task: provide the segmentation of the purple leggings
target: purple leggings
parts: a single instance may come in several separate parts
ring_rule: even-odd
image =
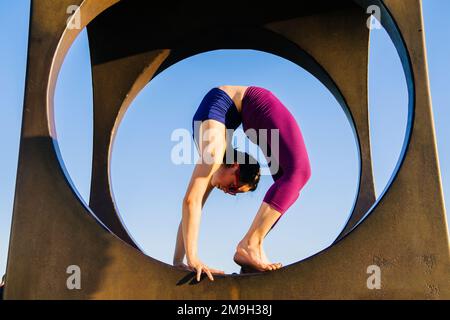
[[[300,191],[309,179],[311,175],[311,170],[309,158],[301,131],[294,117],[289,111],[273,93],[265,88],[250,85],[247,89],[242,100],[242,109],[241,114],[244,133],[249,129],[255,129],[257,134],[260,129],[267,129],[267,148],[266,157],[269,156],[270,164],[271,168],[279,167],[277,172],[271,171],[274,182],[265,195],[263,201],[279,212],[283,215],[299,196]],[[275,151],[271,137],[270,129],[279,129],[279,139],[278,158]],[[252,135],[247,134],[250,140],[260,146],[265,142]]]

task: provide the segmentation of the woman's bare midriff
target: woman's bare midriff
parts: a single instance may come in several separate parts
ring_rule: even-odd
[[[239,113],[242,109],[242,99],[244,94],[246,90],[249,86],[241,86],[227,85],[223,85],[218,87],[220,89],[226,92],[234,102]]]

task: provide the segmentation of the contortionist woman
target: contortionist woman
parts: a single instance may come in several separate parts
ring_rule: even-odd
[[[260,167],[256,160],[248,154],[233,149],[230,145],[229,130],[234,130],[242,123],[244,131],[250,140],[260,147],[267,159],[274,182],[266,192],[258,211],[248,231],[238,244],[233,258],[235,262],[241,266],[241,273],[269,271],[281,268],[281,263],[271,263],[264,252],[262,240],[299,196],[300,192],[311,176],[310,162],[300,128],[294,117],[278,98],[270,90],[256,86],[239,86],[225,85],[212,88],[203,98],[192,120],[193,134],[200,156],[193,171],[182,205],[182,217],[178,230],[176,246],[173,261],[173,265],[196,272],[198,282],[202,273],[206,273],[210,280],[214,280],[213,274],[223,274],[223,271],[210,268],[199,257],[197,246],[202,207],[211,191],[216,188],[233,195],[255,190],[260,178]],[[271,130],[276,130],[276,135],[271,134]],[[266,131],[266,135],[261,135],[262,130]],[[183,262],[186,255],[186,264]]]

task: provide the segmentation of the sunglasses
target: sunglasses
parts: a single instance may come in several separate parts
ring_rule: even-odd
[[[236,171],[235,174],[235,179],[234,184],[225,188],[224,192],[229,193],[227,194],[233,195],[235,196],[238,192],[239,186],[240,170],[240,166],[239,166]]]

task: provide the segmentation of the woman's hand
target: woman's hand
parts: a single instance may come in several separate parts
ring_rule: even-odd
[[[192,271],[196,272],[197,273],[197,277],[196,277],[198,282],[200,281],[201,273],[204,272],[207,274],[208,278],[212,281],[214,281],[212,274],[224,274],[224,271],[210,268],[205,264],[198,259],[188,259],[188,263],[187,267]]]

